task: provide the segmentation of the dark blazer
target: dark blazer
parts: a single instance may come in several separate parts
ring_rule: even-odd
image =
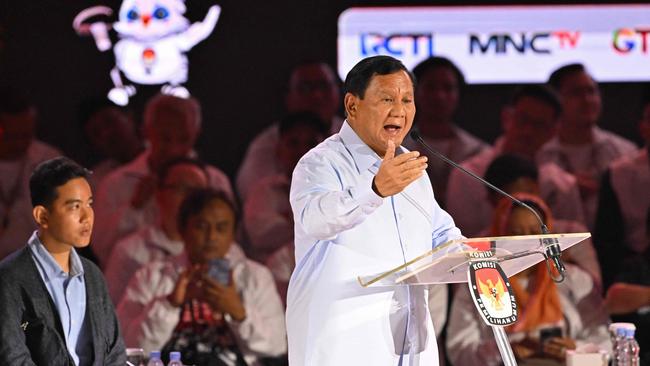
[[[29,248],[25,246],[0,262],[0,365],[31,365],[74,366],[74,362],[67,351],[64,334],[58,312],[39,273]],[[125,348],[119,329],[119,325],[101,272],[96,265],[81,256],[84,273],[87,300],[86,313],[89,317],[93,343],[93,366],[108,365],[124,366],[126,362]]]

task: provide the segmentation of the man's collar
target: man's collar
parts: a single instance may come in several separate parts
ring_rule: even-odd
[[[28,242],[33,254],[36,256],[46,274],[50,278],[61,275],[65,275],[65,273],[48,250],[45,247],[38,236],[38,231],[35,230]],[[79,275],[83,275],[84,271],[80,258],[73,247],[70,252],[69,263],[69,277],[75,277]]]
[[[361,139],[349,124],[347,120],[345,120],[339,132],[339,135],[343,141],[344,144],[352,156],[360,173],[365,171],[374,165],[381,163],[381,158],[364,142]]]

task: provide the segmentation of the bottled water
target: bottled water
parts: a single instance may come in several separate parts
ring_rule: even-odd
[[[628,340],[626,336],[627,330],[623,328],[618,328],[616,331],[616,341],[614,351],[614,356],[615,366],[631,366],[630,357],[630,352]]]
[[[629,352],[630,365],[635,366],[640,366],[640,360],[639,356],[640,350],[638,343],[634,337],[635,331],[632,329],[626,329],[626,338],[628,346]]]
[[[181,353],[179,352],[170,352],[170,360],[167,366],[183,366],[182,362],[181,361]]]
[[[160,351],[151,351],[149,360],[147,364],[147,366],[164,366],[164,365],[161,359],[161,355]]]

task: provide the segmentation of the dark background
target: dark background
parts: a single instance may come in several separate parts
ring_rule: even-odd
[[[289,70],[304,59],[321,59],[336,67],[336,41],[338,14],[352,6],[405,5],[467,5],[508,4],[504,2],[377,1],[372,2],[333,0],[287,1],[187,0],[187,16],[192,22],[202,19],[210,5],[217,3],[222,7],[221,17],[213,33],[189,52],[190,68],[187,89],[203,103],[203,133],[198,142],[197,149],[205,160],[221,168],[233,178],[248,144],[255,135],[282,114],[283,89]],[[108,73],[114,64],[112,50],[101,54],[90,37],[80,38],[71,27],[72,20],[79,11],[94,5],[107,5],[117,12],[121,1],[0,1],[1,42],[4,46],[0,51],[0,82],[20,85],[27,90],[39,109],[39,138],[60,148],[71,157],[87,164],[93,160],[79,127],[77,108],[81,100],[89,96],[104,96],[112,86]],[[473,85],[464,90],[457,120],[461,126],[490,142],[500,133],[499,118],[500,108],[514,89],[515,85]],[[636,128],[645,85],[638,83],[602,83],[603,107],[602,126],[640,143]],[[141,88],[130,106],[138,113],[147,97],[156,92],[158,87]]]

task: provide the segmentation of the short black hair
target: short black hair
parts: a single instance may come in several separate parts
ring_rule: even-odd
[[[297,126],[306,126],[312,128],[316,131],[326,137],[329,133],[329,129],[327,125],[317,114],[310,112],[296,112],[298,113],[287,114],[279,123],[279,132],[280,136],[284,135],[288,131]]]
[[[70,159],[65,157],[58,157],[43,162],[38,165],[30,177],[29,184],[32,206],[35,207],[39,205],[49,207],[58,197],[57,188],[64,185],[69,181],[78,178],[89,179],[91,172]]]
[[[412,72],[405,67],[401,61],[389,56],[372,56],[364,59],[358,62],[349,72],[346,77],[344,84],[344,94],[350,93],[362,99],[364,98],[366,90],[373,76],[378,75],[387,75],[402,71],[406,72],[411,80],[414,90],[416,86],[416,79]]]
[[[0,86],[0,114],[16,115],[26,111],[33,107],[33,103],[30,99],[25,91],[16,87],[8,85]]]
[[[563,66],[553,71],[549,78],[547,83],[554,89],[559,92],[565,79],[569,76],[578,73],[586,73],[586,69],[584,65],[580,63],[571,63]]]
[[[510,104],[514,106],[519,100],[525,97],[533,98],[547,104],[552,107],[556,118],[560,116],[562,112],[562,105],[559,97],[554,90],[545,85],[535,84],[529,84],[517,88],[511,97]]]
[[[421,80],[426,73],[432,70],[440,68],[446,68],[451,70],[455,76],[459,87],[465,85],[465,79],[463,74],[459,68],[449,59],[444,57],[435,56],[426,59],[414,67],[413,72],[414,75],[417,80]]]
[[[225,203],[233,212],[235,219],[235,231],[239,225],[240,215],[238,207],[226,192],[212,188],[205,188],[191,191],[185,198],[181,204],[178,211],[177,222],[178,229],[181,233],[185,230],[188,222],[191,217],[196,215],[206,208],[209,203],[216,200]]]
[[[188,157],[176,157],[166,162],[158,169],[157,174],[157,182],[158,186],[162,186],[167,178],[172,168],[178,165],[191,165],[195,166],[200,169],[205,175],[209,181],[209,175],[207,171],[206,164],[200,160]]]
[[[484,177],[488,182],[490,182],[500,189],[504,189],[507,185],[514,182],[518,179],[524,177],[530,178],[537,182],[538,178],[538,170],[534,162],[517,154],[502,154],[493,160],[485,172]]]

